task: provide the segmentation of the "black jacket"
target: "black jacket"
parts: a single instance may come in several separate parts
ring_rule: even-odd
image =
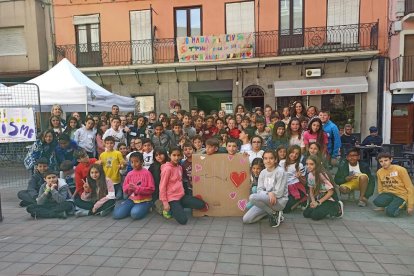
[[[375,177],[372,176],[371,171],[369,165],[363,162],[359,161],[359,165],[361,172],[367,175],[369,179],[367,190],[364,197],[369,198],[374,193],[375,185]],[[345,178],[349,176],[349,162],[345,159],[339,166],[336,174],[334,179],[336,184],[340,185],[346,183],[347,181]]]

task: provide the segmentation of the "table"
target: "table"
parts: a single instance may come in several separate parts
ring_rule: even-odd
[[[356,148],[360,150],[360,156],[363,161],[364,159],[364,152],[368,153],[367,154],[368,160],[368,162],[371,167],[372,161],[371,163],[372,153],[374,153],[375,150],[377,154],[382,150],[382,148],[381,146],[373,145],[365,145],[367,146],[361,145],[357,145]]]
[[[401,153],[405,156],[407,156],[410,160],[410,169],[409,173],[413,175],[414,173],[414,151],[404,151]]]

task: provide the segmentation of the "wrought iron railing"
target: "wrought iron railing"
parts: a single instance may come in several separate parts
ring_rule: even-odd
[[[391,83],[409,81],[414,81],[414,56],[401,56],[394,59],[393,58],[392,65],[392,78]]]
[[[313,54],[340,52],[349,52],[373,50],[378,49],[378,22],[374,23],[369,23],[298,29],[293,30],[293,35],[284,35],[290,32],[276,30],[270,31],[255,32],[255,57],[272,57],[284,55]],[[157,64],[178,62],[176,52],[176,40],[173,38],[158,38],[153,40],[123,41],[103,42],[99,44],[63,45],[56,46],[57,57],[58,61],[65,57],[78,67],[86,67],[117,66],[139,64]]]
[[[405,8],[404,12],[405,10],[404,14],[406,15],[410,13],[414,13],[414,0],[405,0]]]

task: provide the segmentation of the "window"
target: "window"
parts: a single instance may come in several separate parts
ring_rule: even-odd
[[[135,99],[136,103],[135,112],[137,115],[138,113],[148,115],[150,111],[155,111],[155,96],[151,95],[146,95],[142,96],[136,96]]]
[[[185,37],[198,36],[202,35],[201,7],[191,7],[187,8],[175,8],[175,37]]]
[[[75,26],[77,53],[77,64],[80,66],[88,65],[93,66],[98,66],[102,64],[101,56],[100,33],[100,21],[99,14],[93,14],[95,15],[78,16],[74,16],[73,21]]]
[[[334,26],[359,24],[359,10],[360,0],[328,0],[327,26]],[[328,28],[327,34],[327,38],[330,43],[353,44],[357,44],[359,39],[359,29],[356,25],[345,30],[337,30],[335,29],[331,30]]]
[[[245,1],[247,2],[231,3],[226,4],[226,34],[237,33],[249,33],[255,31],[255,19],[254,14],[255,10],[254,1]]]
[[[24,27],[10,27],[6,28],[0,28],[0,56],[23,55],[27,55],[25,36],[24,31]]]
[[[132,64],[147,63],[152,63],[152,37],[151,14],[151,10],[142,10],[140,11],[130,11],[130,19],[131,41]]]
[[[280,28],[283,35],[302,34],[303,22],[303,0],[280,0]]]

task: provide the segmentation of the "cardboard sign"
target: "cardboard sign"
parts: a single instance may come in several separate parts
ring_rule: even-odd
[[[192,163],[192,174],[193,196],[199,196],[209,204],[209,210],[204,213],[193,209],[193,216],[199,217],[204,216],[222,217],[229,216],[244,216],[250,193],[250,171],[248,158],[240,154],[233,155],[223,154],[206,155],[202,154],[193,154]]]
[[[0,143],[21,142],[36,141],[36,130],[34,118],[34,113],[32,108],[0,108]]]

